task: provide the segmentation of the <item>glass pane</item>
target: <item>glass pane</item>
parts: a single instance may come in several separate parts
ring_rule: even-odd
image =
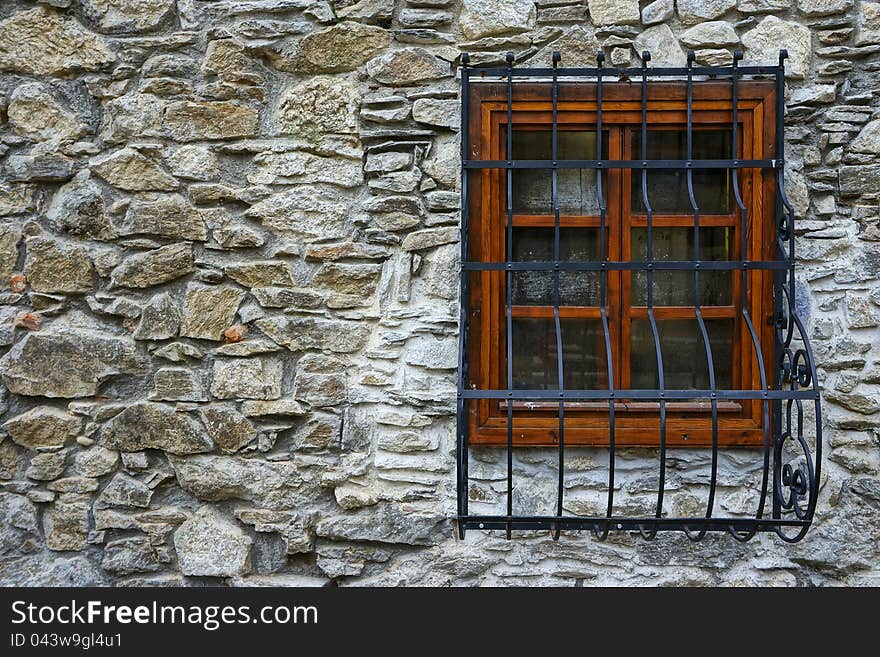
[[[657,321],[663,360],[665,389],[695,389],[702,390],[710,388],[707,362],[704,342],[696,319]],[[631,333],[631,389],[656,389],[658,385],[657,363],[653,337],[649,321],[645,319],[632,320]],[[732,387],[731,375],[734,319],[714,319],[705,321],[713,357],[717,389],[728,389]]]
[[[692,213],[693,209],[688,194],[686,171],[677,170],[655,170],[647,170],[647,185],[648,199],[654,212],[670,214]],[[727,214],[731,212],[731,197],[730,176],[728,170],[693,170],[694,196],[701,214]],[[687,139],[685,131],[648,131],[647,160],[687,160]],[[732,136],[729,131],[715,130],[694,130],[693,135],[693,159],[732,159]],[[633,170],[631,185],[631,208],[634,213],[644,213],[642,175],[641,170]],[[632,160],[641,159],[641,131],[636,129],[632,134]]]
[[[554,232],[553,228],[514,228],[513,233],[513,261],[553,261]],[[559,272],[560,305],[594,306],[598,304],[599,294],[599,272],[563,272]],[[553,272],[514,272],[513,277],[513,300],[515,305],[553,305]],[[560,261],[593,261],[597,260],[598,240],[598,230],[590,228],[560,228]]]
[[[555,325],[553,319],[516,319],[512,321],[513,339],[513,381],[515,389],[558,389],[557,355]],[[601,320],[569,319],[561,321],[563,356],[563,378],[566,389],[594,389],[604,386],[607,376],[604,336]]]
[[[653,279],[654,306],[694,306],[694,271],[655,271]],[[656,227],[652,229],[654,260],[693,261],[694,253],[694,228],[674,227]],[[700,260],[731,260],[734,255],[733,229],[729,227],[700,227]],[[700,271],[701,305],[732,305],[732,271]],[[647,275],[645,271],[635,271],[632,277],[632,306],[643,306],[647,304]],[[647,228],[632,228],[631,260],[647,260]]]
[[[558,199],[561,215],[597,215],[599,210],[595,169],[558,169]],[[551,173],[549,169],[516,169],[512,171],[513,209],[516,214],[534,214],[553,215]],[[552,132],[548,130],[513,130],[513,159],[542,160],[552,160]],[[557,134],[557,149],[558,159],[594,159],[596,155],[596,131],[559,130]],[[607,132],[603,140],[603,151],[607,151]]]

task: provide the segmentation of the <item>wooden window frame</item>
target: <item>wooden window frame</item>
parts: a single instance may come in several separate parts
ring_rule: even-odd
[[[470,387],[478,389],[505,389],[504,271],[481,271],[471,273],[469,354]],[[504,192],[505,169],[479,169],[469,172],[470,261],[503,261],[506,220]],[[471,160],[504,160],[503,132],[507,123],[507,87],[504,83],[485,82],[471,85],[468,153]],[[775,154],[775,85],[770,81],[741,82],[739,89],[740,159],[766,159]],[[775,172],[761,169],[739,170],[740,194],[747,208],[748,260],[772,260],[775,201]],[[642,125],[642,101],[640,85],[620,82],[603,84],[602,129],[609,132],[609,159],[626,159],[625,130]],[[738,402],[718,402],[718,445],[723,446],[764,446],[761,399]],[[644,219],[630,214],[628,186],[632,169],[608,170],[606,223],[610,254],[627,254],[632,225],[644,224]],[[707,402],[666,402],[666,446],[673,447],[711,446],[713,439]],[[623,316],[620,305],[629,306],[629,272],[608,272],[608,306],[616,389],[628,389],[628,340],[622,324],[628,325],[634,313]],[[660,425],[657,402],[627,402],[615,401],[615,442],[618,447],[658,446]],[[735,316],[733,359],[742,365],[733,380],[733,389],[758,390],[762,389],[752,341],[740,313],[740,270],[732,270],[734,306],[725,310],[702,306],[705,319],[714,315]],[[558,444],[558,402],[514,402],[514,446],[550,446]],[[608,446],[609,420],[608,403],[604,402],[566,402],[565,407],[566,445]],[[768,373],[772,368],[772,271],[752,270],[747,273],[747,306],[755,325]],[[686,129],[686,84],[674,81],[653,83],[648,87],[647,120],[649,130],[661,126]],[[731,85],[703,80],[693,84],[693,130],[707,126],[730,127],[732,120]],[[505,445],[507,440],[507,402],[480,398],[469,405],[470,443],[476,445]],[[596,128],[596,84],[559,83],[557,121],[560,129],[572,125]],[[514,125],[552,125],[549,83],[514,84],[512,111]],[[694,307],[655,307],[656,319],[679,317],[694,319]],[[733,220],[701,215],[700,227],[723,221],[734,225],[734,242],[739,250],[741,217],[735,207]],[[668,221],[693,228],[693,217],[653,215],[655,228]],[[560,308],[560,316],[600,317],[598,308]],[[514,225],[554,225],[551,217],[514,217]],[[598,220],[562,217],[561,226],[598,224]]]

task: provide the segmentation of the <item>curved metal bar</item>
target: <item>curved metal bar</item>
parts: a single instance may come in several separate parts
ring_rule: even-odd
[[[564,392],[564,369],[561,325],[559,312],[560,300],[558,264],[560,260],[560,212],[558,198],[558,170],[554,167],[551,171],[551,194],[554,217],[553,259],[557,266],[553,272],[553,307],[557,357],[558,388],[560,392]],[[563,396],[561,394],[558,409],[558,440],[559,444],[558,457],[557,506],[557,516],[562,517],[563,513],[564,478],[564,424],[565,413]],[[552,131],[551,140],[552,159],[555,163],[558,158],[558,128],[557,124],[558,104],[558,80],[556,71],[562,55],[555,51],[551,54],[554,73],[552,77]],[[557,526],[552,532],[553,539],[558,540],[561,528]]]
[[[694,269],[694,299],[695,315],[705,348],[711,394],[712,455],[711,462],[710,487],[707,505],[706,518],[712,518],[717,485],[718,445],[718,418],[716,384],[713,355],[707,329],[702,315],[701,304],[700,270]],[[693,85],[692,67],[695,60],[695,51],[688,51],[687,56],[688,77],[686,85],[687,119],[687,160],[691,160],[693,156]],[[687,168],[687,190],[694,217],[694,247],[693,256],[695,261],[700,261],[700,212],[694,191],[693,180],[693,168]],[[697,541],[704,538],[708,530],[708,523],[697,534],[693,534],[685,527],[684,532],[690,540]]]

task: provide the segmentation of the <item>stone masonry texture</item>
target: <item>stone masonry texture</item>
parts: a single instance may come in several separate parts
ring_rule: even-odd
[[[880,569],[880,3],[852,0],[4,0],[0,5],[0,583],[7,585],[743,585],[879,585]],[[774,63],[780,46],[791,52],[786,94],[787,190],[798,214],[799,306],[814,344],[824,396],[826,456],[816,524],[803,542],[792,547],[765,535],[743,545],[724,535],[693,543],[676,533],[648,542],[621,533],[600,544],[587,534],[502,536],[471,530],[464,541],[455,539],[455,400],[459,217],[459,56],[467,50],[475,64],[501,63],[507,50],[521,62],[545,62],[556,48],[571,65],[591,65],[600,47],[614,66],[637,65],[640,50],[651,49],[654,63],[681,64],[691,48],[700,64],[723,65],[742,47],[746,62]],[[514,503],[523,514],[550,508],[555,500],[554,450],[516,451]],[[700,515],[706,495],[708,452],[693,450],[670,453],[668,512]],[[751,451],[722,451],[718,511],[747,512],[756,505],[759,461]],[[565,504],[572,513],[591,509],[604,494],[606,455],[601,449],[570,450]],[[488,511],[503,503],[503,453],[485,448],[472,451],[470,497],[473,508]],[[635,505],[649,496],[656,481],[656,451],[624,450],[618,460],[619,498]]]

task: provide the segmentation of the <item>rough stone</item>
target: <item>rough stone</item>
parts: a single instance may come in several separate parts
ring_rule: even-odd
[[[320,239],[338,239],[349,236],[350,210],[344,199],[332,192],[328,193],[319,187],[305,186],[292,189],[273,195],[251,207],[245,212],[245,216],[259,220],[270,230],[278,235],[314,241]]]
[[[18,154],[9,156],[5,162],[6,180],[13,182],[55,182],[69,180],[73,174],[73,160],[65,155],[54,153],[37,153],[33,154]]]
[[[236,523],[212,507],[204,506],[199,509],[196,514],[181,525],[174,533],[174,545],[180,569],[183,574],[189,576],[228,577],[245,574],[251,571],[250,551],[253,541]]]
[[[87,545],[89,526],[89,503],[82,501],[59,501],[54,502],[44,517],[44,529],[47,548],[54,551],[71,551],[82,550]]]
[[[31,237],[26,240],[27,258],[25,262],[25,274],[33,291],[48,293],[80,293],[90,291],[94,285],[94,269],[86,248],[45,237]]]
[[[228,265],[224,269],[224,273],[230,278],[241,285],[249,288],[265,286],[291,286],[295,284],[289,265],[285,262],[267,261],[253,261],[251,262]]]
[[[283,371],[283,364],[278,358],[260,358],[219,360],[214,362],[213,377],[211,391],[213,396],[220,399],[278,399],[281,395],[281,387]]]
[[[536,11],[534,3],[530,0],[512,0],[508,1],[494,0],[462,0],[459,24],[464,36],[469,39],[478,39],[489,36],[511,32],[522,32],[530,29],[535,25]]]
[[[93,160],[91,166],[93,172],[115,187],[128,191],[168,191],[175,190],[178,186],[178,182],[157,163],[132,148],[124,148],[113,153]]]
[[[281,318],[273,317],[256,321],[257,327],[272,339],[292,351],[303,351],[311,349],[325,349],[339,353],[349,353],[357,351],[365,345],[370,335],[369,327],[353,322],[307,318]]]
[[[154,375],[153,384],[153,393],[149,398],[160,401],[208,401],[207,388],[203,376],[197,371],[185,368],[159,368]]]
[[[229,285],[207,286],[191,282],[186,289],[181,315],[180,336],[201,339],[219,341],[223,340],[223,331],[233,324],[234,317],[244,297],[241,291]]]
[[[22,395],[71,398],[94,396],[102,382],[115,375],[125,373],[137,373],[143,369],[144,364],[132,340],[100,332],[66,328],[61,332],[41,331],[29,333],[6,353],[0,361],[0,374],[5,385],[13,393]]]
[[[28,479],[43,481],[50,481],[59,478],[66,467],[67,455],[65,451],[57,451],[59,452],[40,453],[33,456],[25,473]]]
[[[366,67],[367,73],[375,80],[383,84],[405,86],[449,76],[451,72],[449,64],[435,57],[428,51],[422,48],[412,47],[393,51],[379,56],[369,61]]]
[[[724,21],[709,21],[711,22],[702,23],[687,30],[681,34],[680,39],[684,45],[695,48],[717,47],[735,45],[739,44],[739,38],[731,25]]]
[[[56,408],[45,406],[40,406],[10,419],[3,424],[3,428],[9,435],[15,443],[32,450],[45,447],[61,447],[71,442],[76,438],[81,426],[80,419]]]
[[[241,413],[231,407],[212,405],[201,410],[202,421],[208,433],[224,453],[233,453],[244,447],[256,438],[256,430],[253,424]]]
[[[738,0],[677,0],[676,3],[679,17],[683,24],[690,25],[721,17],[736,6]]]
[[[686,57],[670,27],[665,22],[648,28],[639,34],[634,41],[633,46],[640,58],[644,50],[651,54],[651,66],[662,67],[682,67],[686,65]]]
[[[115,56],[109,44],[104,38],[89,31],[74,19],[54,10],[43,7],[14,13],[0,24],[0,71],[9,71],[31,75],[63,75],[81,71],[97,71],[115,62]]]
[[[103,31],[112,32],[138,32],[151,30],[159,26],[173,12],[175,4],[173,0],[82,0],[83,13]]]
[[[392,506],[384,506],[323,519],[316,525],[316,535],[334,540],[373,541],[383,543],[395,543],[413,545],[433,545],[438,539],[446,519],[439,515],[418,513],[404,513]]]
[[[646,26],[654,25],[659,23],[663,23],[671,19],[674,13],[674,0],[656,0],[642,8],[641,18],[642,24]]]
[[[75,140],[86,131],[86,127],[74,113],[65,108],[63,104],[56,99],[50,88],[41,83],[27,83],[17,87],[10,95],[7,110],[9,124],[22,136],[35,141],[51,139],[66,140]]]
[[[277,400],[252,400],[243,402],[241,406],[241,411],[244,416],[249,417],[262,417],[275,415],[286,416],[304,416],[309,413],[304,409],[300,403],[292,399],[279,399]]]
[[[853,0],[797,0],[797,6],[801,13],[807,16],[823,16],[841,13],[853,7]]]
[[[148,508],[154,491],[143,482],[125,473],[117,473],[97,498],[97,502],[102,505],[127,508],[135,507],[140,508]]]
[[[856,22],[856,31],[854,40],[854,44],[857,46],[880,44],[880,3],[862,1],[858,3],[858,10]]]
[[[211,451],[214,445],[204,434],[198,424],[185,413],[176,412],[172,407],[162,404],[147,402],[139,402],[128,406],[120,413],[112,418],[101,430],[102,445],[107,448],[123,451],[140,451],[144,449],[160,449],[172,454],[190,454]]]
[[[412,105],[412,117],[416,122],[443,128],[458,130],[460,126],[460,107],[458,101],[453,99],[447,100],[428,98],[419,98]]]
[[[225,83],[247,86],[259,86],[265,83],[265,76],[262,68],[257,60],[251,57],[246,46],[234,39],[219,39],[210,41],[206,49],[204,61],[202,65],[202,72],[207,75],[215,75]]]
[[[182,142],[226,139],[256,136],[259,124],[259,113],[252,108],[232,102],[217,101],[194,102],[190,101],[181,101],[168,104],[164,116],[164,127],[171,139]]]
[[[296,508],[316,492],[302,478],[295,465],[289,462],[271,462],[237,456],[220,456],[202,455],[183,458],[168,457],[180,485],[199,500],[213,502],[234,499],[246,500],[268,509],[289,509]]]
[[[104,549],[101,564],[103,569],[118,576],[126,576],[138,573],[151,573],[160,571],[167,560],[161,558],[159,548],[151,544],[150,539],[143,537],[134,537],[108,542]]]
[[[336,357],[313,354],[306,354],[297,364],[297,370],[295,378],[295,398],[306,402],[313,406],[324,407],[333,406],[341,403],[346,400],[345,362]]]
[[[391,40],[390,33],[382,28],[355,22],[345,21],[326,29],[313,32],[302,39],[298,44],[296,60],[292,63],[293,72],[338,72],[351,71],[364,64],[387,48]]]
[[[74,467],[81,476],[94,478],[103,476],[115,470],[119,460],[119,454],[115,451],[96,445],[86,450],[77,452],[74,458]]]
[[[406,251],[414,251],[427,249],[446,244],[458,241],[458,227],[443,227],[441,228],[431,228],[410,233],[403,239],[402,248]]]
[[[737,5],[738,10],[743,13],[770,13],[790,9],[792,6],[791,0],[738,0]]]
[[[873,120],[864,125],[858,135],[849,145],[850,150],[860,153],[866,153],[876,155],[880,155],[880,120]]]
[[[135,340],[162,340],[173,338],[177,333],[180,321],[179,310],[176,303],[169,293],[165,293],[154,296],[142,307],[139,322],[133,334]]]
[[[353,133],[357,126],[358,95],[356,87],[349,81],[329,76],[317,76],[293,86],[281,96],[278,119],[278,133],[302,136],[314,139],[324,133]]]
[[[215,179],[219,172],[217,156],[207,147],[198,145],[188,144],[176,149],[167,157],[167,161],[173,175],[179,178],[200,181],[207,181]]]
[[[635,24],[639,23],[640,19],[639,5],[638,0],[589,0],[588,5],[591,19],[594,25],[601,26],[612,25]]]
[[[355,295],[361,298],[366,298],[374,293],[382,269],[381,265],[365,264],[348,264],[326,263],[321,266],[311,279],[311,286],[328,289],[341,294]]]
[[[128,256],[120,265],[114,268],[111,274],[111,282],[114,286],[130,288],[144,288],[149,287],[170,281],[193,272],[195,268],[191,245],[184,243],[169,245],[141,253]]]
[[[784,46],[788,51],[790,57],[786,62],[786,77],[804,77],[809,73],[811,62],[811,34],[808,28],[796,23],[783,21],[775,16],[769,15],[762,19],[760,23],[742,36],[742,42],[745,48],[744,64],[763,65],[775,65],[778,61],[779,49]]]
[[[104,194],[94,180],[87,174],[78,176],[57,190],[53,196],[46,212],[47,218],[54,229],[74,236],[102,240],[109,240],[115,236],[108,216],[105,210]]]
[[[117,232],[121,235],[134,235],[138,234],[180,239],[203,241],[207,239],[207,230],[205,222],[200,213],[189,205],[180,194],[142,194],[133,199],[122,222],[117,227]]]

